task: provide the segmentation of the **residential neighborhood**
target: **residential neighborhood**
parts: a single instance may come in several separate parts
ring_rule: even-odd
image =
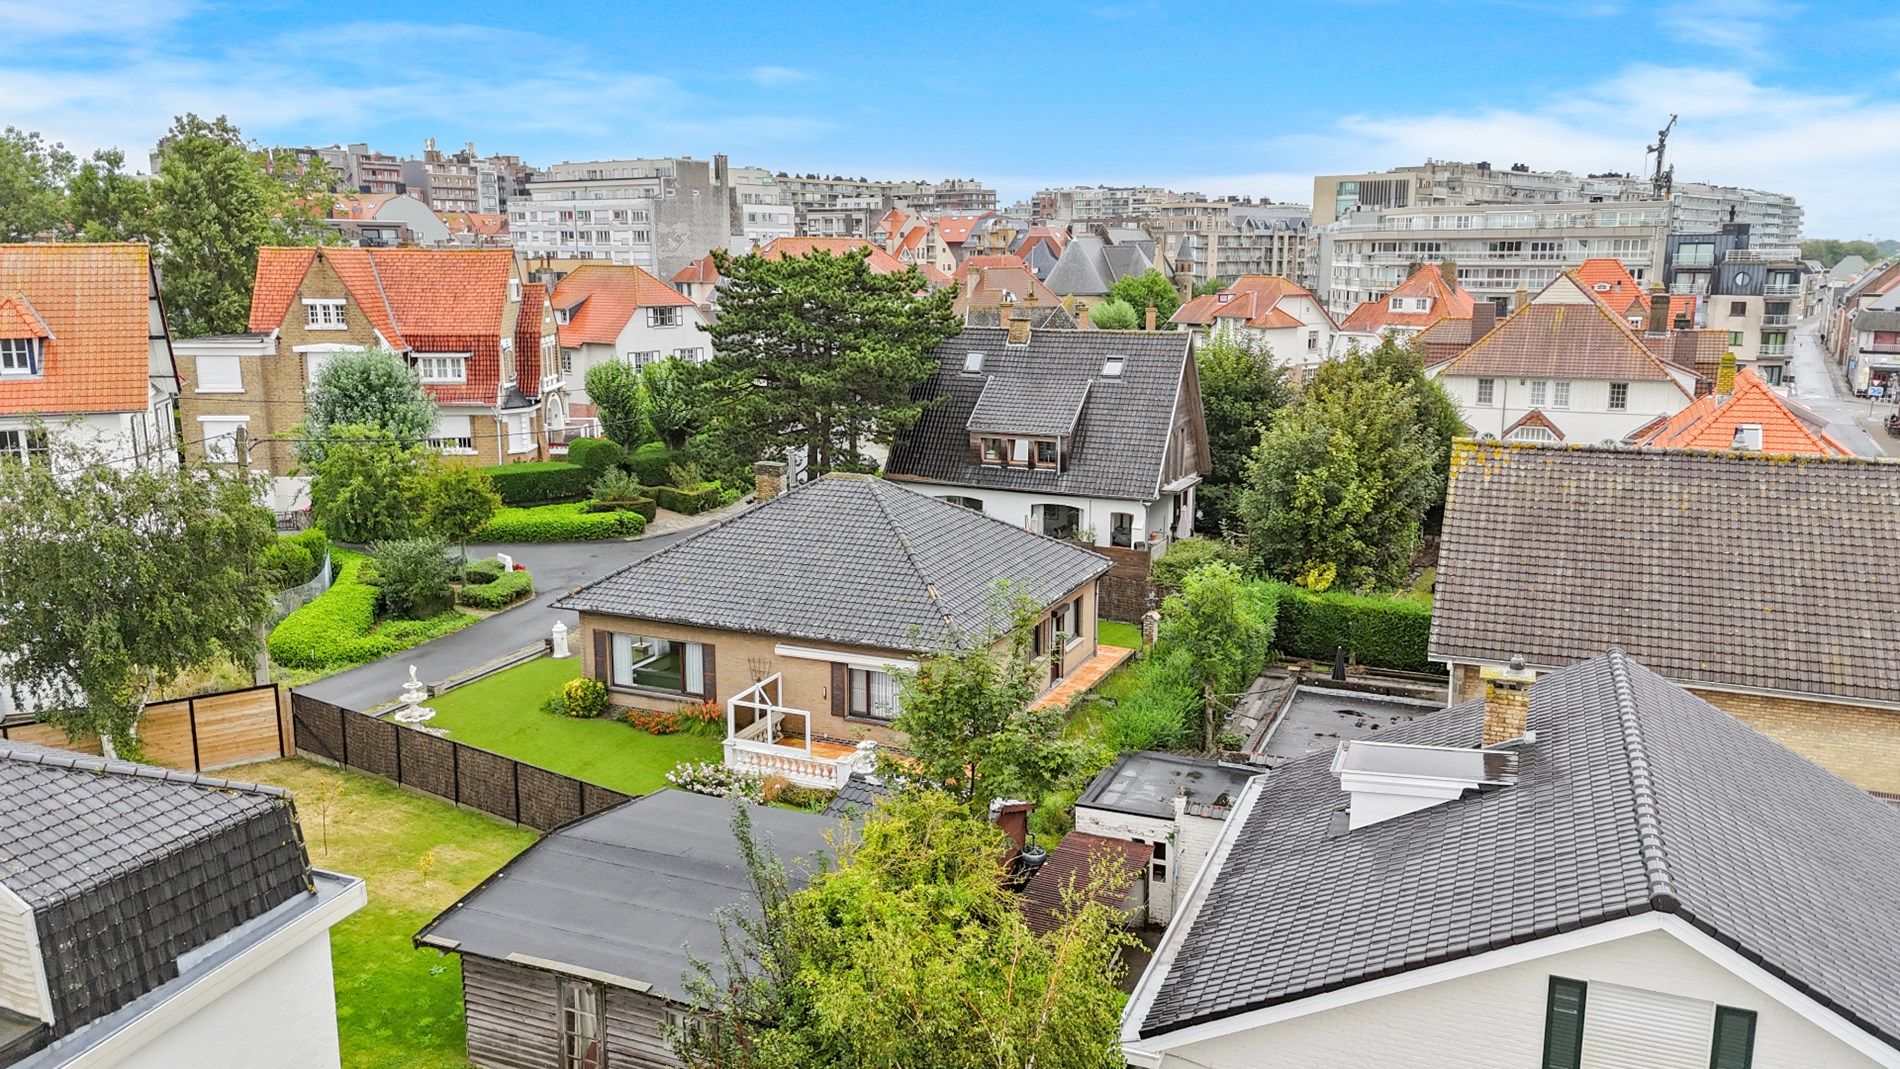
[[[1900,228],[1886,63],[1900,29],[1838,10],[1608,3],[1575,10],[1479,4],[979,10],[539,11],[211,9],[20,13],[0,56],[0,714],[0,1067],[188,1069],[1900,1069]],[[1329,62],[1249,63],[1203,45],[1211,36]],[[1206,119],[1225,99],[1269,102],[1244,123]]]

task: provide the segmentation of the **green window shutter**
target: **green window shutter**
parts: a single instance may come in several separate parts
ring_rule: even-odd
[[[1548,990],[1543,1069],[1579,1069],[1583,1035],[1587,987],[1586,982],[1551,976]]]
[[[1757,1014],[1752,1011],[1723,1006],[1716,1006],[1710,1065],[1711,1069],[1751,1069]]]

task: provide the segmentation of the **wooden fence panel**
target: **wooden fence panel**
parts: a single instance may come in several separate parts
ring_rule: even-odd
[[[277,688],[272,684],[189,699],[195,725],[195,744],[199,769],[215,769],[283,756],[286,748],[279,721]]]
[[[98,737],[92,734],[82,734],[78,739],[69,741],[64,730],[56,725],[37,723],[27,723],[0,727],[0,738],[44,747],[69,750],[94,755],[102,755],[102,750]]]
[[[138,732],[146,762],[171,768],[195,771],[199,769],[193,735],[193,722],[190,698],[147,704],[140,718]]]

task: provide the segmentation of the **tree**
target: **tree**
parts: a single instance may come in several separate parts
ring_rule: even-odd
[[[1417,398],[1420,429],[1431,444],[1437,481],[1432,506],[1441,505],[1448,480],[1450,455],[1454,440],[1466,432],[1462,411],[1438,381],[1425,375],[1423,353],[1412,340],[1400,341],[1389,333],[1370,351],[1354,346],[1343,359],[1324,363],[1315,374],[1320,389],[1340,381],[1361,378],[1374,378],[1402,386]]]
[[[330,436],[340,427],[357,426],[386,431],[398,444],[411,445],[425,442],[434,433],[439,409],[421,385],[417,372],[398,354],[385,350],[337,353],[325,360],[307,397],[305,423],[296,448],[299,460],[310,466],[322,462]]]
[[[1157,269],[1152,267],[1141,275],[1126,276],[1115,281],[1111,288],[1111,297],[1126,303],[1135,311],[1141,322],[1145,323],[1146,308],[1151,304],[1156,308],[1157,329],[1174,329],[1169,320],[1180,306],[1180,297],[1172,282]]]
[[[1116,1040],[1122,1006],[1120,949],[1133,943],[1105,902],[1125,895],[1125,881],[1098,867],[1072,891],[1057,927],[1041,936],[1029,927],[1001,863],[1007,843],[999,830],[937,791],[915,791],[886,802],[867,817],[859,838],[839,844],[837,868],[817,873],[805,889],[793,892],[783,866],[775,864],[752,839],[744,812],[734,820],[763,902],[759,920],[745,927],[727,923],[727,967],[722,978],[700,963],[687,981],[698,1026],[673,1039],[683,1062],[694,1069],[788,1069],[792,1067],[982,1069],[1030,1065],[1043,1069],[1104,1069],[1120,1065]]]
[[[344,425],[333,429],[324,458],[315,465],[311,488],[312,515],[316,525],[338,541],[357,543],[404,539],[413,536],[421,526],[440,458],[425,446],[400,444],[387,430],[359,425]]]
[[[258,505],[259,477],[219,467],[115,466],[102,454],[70,446],[57,449],[51,464],[0,462],[0,544],[6,545],[6,564],[0,568],[0,662],[15,702],[72,733],[98,731],[124,756],[137,756],[137,722],[145,701],[184,671],[217,660],[250,662],[273,609],[274,578],[263,557],[276,540],[273,516]]]
[[[269,173],[260,154],[248,147],[238,129],[223,117],[208,121],[190,113],[177,119],[160,145],[158,169],[153,188],[154,222],[164,299],[174,336],[189,338],[205,334],[241,331],[246,325],[258,251],[261,246],[315,244],[334,236],[321,220],[328,207],[319,200],[300,198],[295,190]]]
[[[698,425],[698,399],[691,367],[675,357],[647,364],[640,372],[639,407],[646,423],[669,450],[681,450]]]
[[[917,420],[927,403],[914,391],[937,367],[930,350],[960,327],[952,309],[954,287],[931,291],[915,268],[881,276],[870,269],[867,249],[834,256],[821,250],[808,256],[767,259],[754,253],[738,258],[719,250],[712,254],[725,280],[718,319],[709,330],[715,351],[703,377],[707,423],[731,454],[754,460],[789,449],[803,449],[812,473],[868,466],[862,446],[889,443]]]
[[[439,466],[430,482],[422,526],[432,535],[458,545],[463,561],[467,560],[466,542],[501,508],[501,501],[488,474],[470,466],[446,463]]]
[[[641,405],[641,374],[622,361],[608,361],[589,368],[585,376],[585,387],[590,401],[594,404],[606,438],[629,451],[644,443],[647,439]]]
[[[1400,583],[1418,546],[1423,515],[1441,493],[1434,468],[1434,447],[1425,434],[1415,390],[1374,376],[1318,379],[1303,389],[1297,402],[1277,412],[1254,452],[1240,506],[1250,555],[1258,569],[1321,591],[1341,582],[1355,590]]]
[[[1261,594],[1246,585],[1237,566],[1213,560],[1185,576],[1178,591],[1164,598],[1158,640],[1186,654],[1201,691],[1200,741],[1204,752],[1213,753],[1233,696],[1245,689],[1263,664],[1273,634],[1272,607],[1260,604]]]
[[[1825,267],[1832,268],[1849,255],[1858,255],[1871,264],[1879,261],[1886,255],[1881,245],[1868,240],[1811,239],[1800,242],[1800,250],[1803,258],[1818,260]]]
[[[451,607],[453,599],[452,581],[455,575],[454,564],[445,557],[443,542],[425,537],[376,542],[371,548],[376,579],[376,615],[384,619],[423,620],[440,614]]]
[[[78,168],[68,186],[67,205],[70,227],[80,240],[93,242],[150,241],[153,235],[153,197],[150,183],[143,178],[125,172],[123,152],[113,149],[95,152],[92,158]]]
[[[65,188],[73,173],[75,160],[62,144],[45,142],[38,133],[30,133],[8,125],[0,134],[0,242],[20,242],[45,239],[56,235],[63,227],[65,216]]]
[[[1195,495],[1205,530],[1236,534],[1239,527],[1238,503],[1246,482],[1249,459],[1272,415],[1286,404],[1291,394],[1284,369],[1276,364],[1268,348],[1237,342],[1230,335],[1218,334],[1198,346],[1196,359],[1208,442],[1213,468]]]
[[[977,813],[986,813],[991,801],[1001,796],[1037,800],[1087,768],[1092,751],[1090,744],[1062,738],[1060,711],[1028,708],[1038,692],[1038,664],[1030,655],[1031,627],[1037,613],[1034,604],[1011,597],[1006,589],[996,592],[994,616],[1013,621],[1006,634],[990,633],[959,646],[942,649],[921,661],[917,670],[899,678],[900,712],[893,725],[906,735],[909,754],[886,770],[893,775],[909,775],[941,787]]]
[[[1224,280],[1216,277],[1195,285],[1192,290],[1192,296],[1198,297],[1216,294],[1226,288],[1227,284]]]
[[[1141,321],[1139,315],[1128,302],[1115,298],[1111,298],[1096,305],[1089,310],[1091,323],[1096,329],[1113,330],[1127,330],[1136,329]]]

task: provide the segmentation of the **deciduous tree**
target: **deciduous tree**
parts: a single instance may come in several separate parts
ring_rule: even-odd
[[[641,403],[641,374],[629,365],[617,359],[594,365],[587,370],[584,381],[589,400],[594,404],[606,438],[630,452],[648,439]]]
[[[411,538],[421,527],[440,458],[423,444],[405,445],[384,429],[358,425],[343,425],[332,430],[324,459],[315,465],[311,487],[312,515],[315,523],[336,540],[355,543]]]
[[[1227,287],[1227,283],[1223,280],[1216,277],[1197,284],[1192,288],[1192,296],[1203,296],[1216,294]]]
[[[646,423],[657,437],[671,450],[682,450],[699,425],[699,400],[694,369],[677,358],[669,358],[646,365],[640,371],[639,406]]]
[[[1202,705],[1198,732],[1203,752],[1213,752],[1233,696],[1245,689],[1263,664],[1273,633],[1273,612],[1264,590],[1246,585],[1238,568],[1229,563],[1214,560],[1187,574],[1178,591],[1164,598],[1158,638],[1171,649],[1184,652],[1201,691]]]
[[[0,134],[0,242],[20,242],[44,239],[58,235],[65,225],[65,189],[74,172],[74,157],[61,144],[45,142],[37,132],[27,132],[8,125]]]
[[[397,354],[383,349],[331,355],[323,364],[307,398],[305,425],[295,450],[303,463],[316,466],[324,457],[329,437],[339,428],[347,426],[369,427],[386,432],[396,441],[405,445],[423,444],[432,434],[438,418],[438,407],[421,385],[418,373]]]
[[[1135,312],[1139,321],[1145,324],[1146,309],[1151,303],[1156,309],[1157,329],[1174,329],[1169,320],[1180,306],[1180,297],[1172,282],[1155,267],[1140,275],[1126,276],[1112,283],[1111,296],[1128,304]]]
[[[1216,335],[1197,348],[1198,375],[1213,469],[1197,491],[1196,498],[1201,514],[1200,530],[1232,534],[1239,532],[1238,506],[1251,454],[1274,413],[1287,404],[1292,392],[1283,369],[1276,365],[1267,347],[1239,343],[1226,335]]]
[[[1140,324],[1140,316],[1128,302],[1115,298],[1111,298],[1096,305],[1089,310],[1091,324],[1098,329],[1111,330],[1121,330],[1136,329]]]
[[[251,474],[220,467],[113,466],[104,455],[61,446],[50,464],[0,463],[0,544],[6,547],[0,574],[0,663],[16,703],[73,732],[99,731],[128,756],[137,755],[136,724],[146,699],[186,670],[218,659],[246,663],[254,657],[272,606],[275,578],[262,559],[276,540],[272,515],[257,504],[262,488]]]
[[[68,187],[67,205],[70,229],[81,240],[92,242],[147,241],[152,239],[154,203],[150,181],[124,171],[124,154],[116,149],[96,151],[90,160],[79,166]]]
[[[458,545],[463,561],[467,560],[466,542],[501,508],[501,500],[487,474],[471,466],[444,463],[439,466],[430,482],[422,527],[433,536]]]

